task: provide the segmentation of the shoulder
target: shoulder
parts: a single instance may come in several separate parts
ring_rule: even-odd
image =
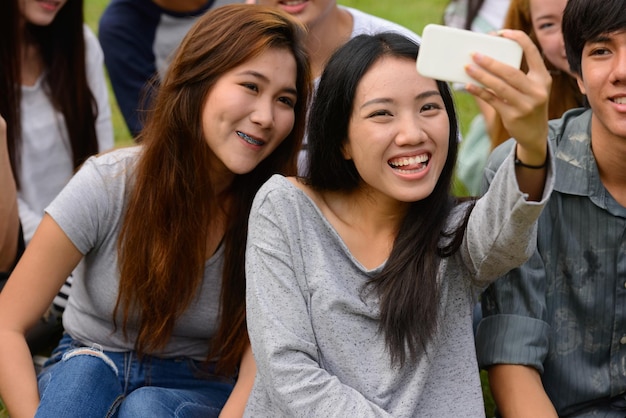
[[[83,24],[83,30],[84,38],[86,46],[99,45],[97,38],[92,30],[87,24]]]
[[[86,172],[97,173],[101,176],[110,179],[122,177],[128,177],[130,173],[135,166],[141,154],[142,147],[138,145],[130,147],[118,148],[90,157],[81,167],[79,172]]]
[[[252,211],[263,214],[268,217],[275,218],[280,218],[282,222],[291,223],[301,216],[308,217],[312,217],[319,211],[317,194],[308,186],[304,184],[295,177],[285,177],[276,173],[261,187],[257,193],[253,203]]]
[[[293,178],[288,178],[279,174],[275,174],[267,180],[258,191],[255,198],[255,203],[254,205],[258,207],[268,200],[274,202],[294,202],[298,200],[298,196],[301,192],[298,186],[295,185],[299,182]]]
[[[590,132],[592,114],[592,110],[588,108],[575,108],[565,112],[561,118],[549,121],[549,139],[558,146],[564,140],[569,140],[581,136],[588,136]]]
[[[116,22],[120,22],[131,21],[137,19],[143,19],[147,16],[160,14],[162,10],[153,0],[111,0],[105,9],[100,19],[100,26],[104,23],[108,24],[112,24]]]
[[[68,225],[73,223],[76,219],[86,219],[92,216],[99,217],[104,213],[111,213],[124,205],[126,191],[134,172],[133,168],[140,154],[140,146],[117,149],[90,157],[79,169],[48,207],[46,211],[54,215],[55,219],[62,217]]]
[[[87,65],[94,62],[101,66],[103,54],[101,46],[99,41],[94,33],[88,25],[84,24],[83,28],[85,47],[85,54]]]
[[[369,14],[357,9],[344,6],[338,6],[342,9],[345,10],[351,14],[353,18],[353,31],[351,37],[354,37],[363,34],[374,34],[384,32],[396,32],[406,36],[414,41],[419,42],[420,38],[418,35],[409,29],[401,25],[374,15]]]
[[[163,11],[151,0],[112,0],[105,9],[99,21],[99,38],[103,38],[119,32],[133,32],[136,34],[145,31],[147,28],[156,26]]]

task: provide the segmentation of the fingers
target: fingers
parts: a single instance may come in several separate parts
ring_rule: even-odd
[[[523,53],[529,68],[529,73],[531,72],[538,71],[544,73],[549,77],[549,73],[545,67],[544,61],[539,50],[527,34],[522,31],[516,30],[503,30],[499,32],[501,37],[516,41],[522,47]]]
[[[473,63],[466,68],[467,73],[474,79],[481,83],[484,87],[473,84],[466,86],[468,91],[491,105],[499,114],[507,131],[522,144],[532,145],[547,130],[547,106],[551,83],[551,78],[537,48],[532,41],[524,32],[507,30],[501,32],[501,36],[514,40],[522,47],[529,69],[527,73],[481,54],[474,54]]]

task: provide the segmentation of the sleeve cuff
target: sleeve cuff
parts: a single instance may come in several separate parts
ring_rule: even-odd
[[[478,361],[481,368],[486,368],[495,364],[515,364],[531,366],[543,374],[543,363],[548,353],[549,347],[549,327],[546,322],[533,318],[516,315],[505,315],[501,314],[484,318],[478,326],[476,337],[476,349]]]

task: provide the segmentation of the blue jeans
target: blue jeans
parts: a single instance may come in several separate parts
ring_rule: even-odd
[[[233,388],[235,377],[218,376],[211,372],[214,367],[185,357],[165,359],[151,356],[144,356],[139,360],[135,352],[103,352],[97,345],[86,347],[65,334],[38,376],[40,404],[35,417],[81,417],[86,418],[123,417],[181,417],[217,417]]]

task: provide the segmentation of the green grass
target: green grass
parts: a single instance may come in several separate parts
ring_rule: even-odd
[[[440,23],[442,14],[448,0],[392,0],[383,2],[379,0],[340,0],[339,3],[346,6],[353,7],[398,23],[420,34],[427,23]],[[455,98],[462,132],[466,132],[470,122],[478,110],[472,98],[467,93],[456,93]],[[115,139],[115,143],[119,146],[131,144],[132,139],[127,129],[112,92],[109,88]],[[98,19],[110,0],[85,0],[85,22],[97,33]],[[488,387],[486,375],[483,371],[481,378],[485,395],[485,408],[488,417],[493,416],[493,402]],[[7,412],[0,403],[0,418],[8,417]]]

